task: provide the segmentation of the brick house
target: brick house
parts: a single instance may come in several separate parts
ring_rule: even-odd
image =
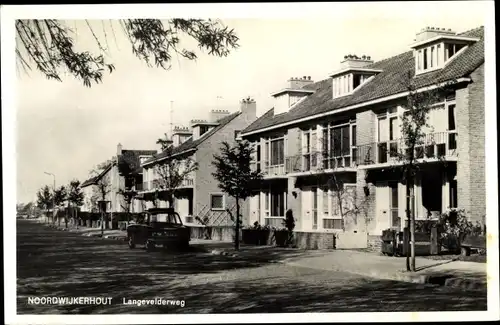
[[[354,232],[378,236],[383,229],[392,228],[400,229],[404,225],[406,204],[405,186],[395,160],[388,150],[401,145],[400,123],[406,101],[408,76],[419,91],[431,90],[438,84],[452,80],[456,81],[453,90],[434,105],[430,112],[424,145],[418,151],[420,171],[415,184],[415,211],[417,220],[438,214],[450,207],[464,208],[472,220],[481,220],[485,214],[484,89],[484,58],[483,27],[459,34],[441,28],[427,28],[417,34],[415,42],[407,52],[376,62],[368,56],[345,56],[340,69],[322,81],[314,82],[308,77],[290,79],[287,87],[273,94],[275,105],[242,132],[242,138],[252,142],[257,150],[253,165],[265,173],[265,184],[249,201],[250,223],[258,221],[262,224],[280,226],[286,210],[291,209],[296,220],[296,230],[308,232]],[[339,201],[347,213],[342,219]],[[335,185],[340,183],[342,187],[339,192]]]
[[[119,194],[120,190],[130,190],[137,191],[141,189],[142,183],[142,169],[139,165],[144,161],[152,157],[158,151],[154,150],[135,150],[123,149],[121,144],[117,144],[117,155],[95,176],[90,178],[82,183],[81,187],[84,194],[84,203],[81,211],[98,211],[96,200],[101,200],[98,190],[98,183],[103,180],[108,185],[105,200],[109,202],[107,208],[107,212],[125,212],[125,204],[122,195]],[[138,212],[139,200],[133,200],[131,208],[131,212]]]
[[[192,120],[190,128],[184,127],[177,127],[174,131],[171,139],[173,148],[170,152],[164,151],[158,154],[142,163],[144,179],[144,185],[140,194],[143,198],[143,209],[148,209],[154,206],[151,197],[157,197],[159,207],[169,207],[166,199],[162,198],[158,180],[159,176],[155,167],[170,158],[190,159],[198,164],[198,169],[184,179],[183,185],[175,189],[174,208],[180,215],[184,222],[189,223],[195,222],[194,216],[209,218],[211,224],[222,225],[232,224],[225,209],[233,210],[235,206],[234,200],[220,190],[217,182],[211,174],[216,170],[212,164],[213,157],[224,140],[234,146],[241,131],[256,120],[256,104],[254,100],[246,99],[240,102],[240,110],[234,113],[224,110],[211,110],[209,120]],[[243,211],[243,215],[249,214]]]

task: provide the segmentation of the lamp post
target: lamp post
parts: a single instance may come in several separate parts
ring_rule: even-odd
[[[55,211],[55,196],[54,196],[56,189],[56,178],[54,174],[53,173],[45,172],[44,172],[45,174],[53,176],[53,189],[52,202],[53,206],[52,209],[53,215],[53,219],[54,221]]]

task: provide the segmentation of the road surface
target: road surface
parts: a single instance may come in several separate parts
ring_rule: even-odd
[[[291,250],[277,254],[264,252],[254,256],[235,257],[214,255],[194,249],[187,253],[147,252],[142,249],[129,250],[125,242],[113,240],[80,236],[74,233],[55,230],[34,222],[19,220],[17,224],[17,314],[85,314],[190,313],[347,312],[400,311],[486,310],[486,292],[467,292],[456,289],[373,279],[347,273],[325,271],[292,266],[277,262],[287,257]],[[29,303],[29,298],[63,297],[98,297],[107,302],[111,298],[111,304],[80,304],[62,305]],[[139,300],[157,298],[174,301],[179,300],[181,305],[144,304],[139,306]]]

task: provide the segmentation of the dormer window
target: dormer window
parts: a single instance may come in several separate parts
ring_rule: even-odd
[[[355,55],[346,55],[341,63],[341,69],[329,76],[332,77],[332,91],[333,99],[351,94],[359,88],[372,77],[382,71],[377,69],[367,68],[367,66],[373,63],[370,57],[365,55],[359,57]]]
[[[295,78],[293,77],[288,80],[286,88],[271,94],[275,99],[274,108],[274,114],[276,115],[288,112],[291,107],[296,104],[303,99],[315,91],[310,89],[305,88],[305,87],[314,83],[310,76],[305,76],[301,78]]]
[[[479,39],[469,37],[457,36],[455,32],[441,28],[427,27],[417,34],[416,41],[412,46],[415,54],[415,70],[417,74],[433,71],[443,68],[447,64],[457,55],[464,50],[471,44],[477,41]]]
[[[192,135],[192,139],[195,141],[205,134],[218,125],[218,124],[219,123],[209,122],[205,120],[191,120]]]

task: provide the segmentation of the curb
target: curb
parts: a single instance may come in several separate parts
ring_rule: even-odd
[[[478,290],[486,287],[486,283],[480,280],[464,279],[465,278],[455,277],[451,274],[410,274],[406,272],[390,273],[381,273],[373,271],[369,273],[363,272],[355,272],[339,268],[316,268],[307,266],[291,261],[284,260],[278,262],[280,263],[298,267],[304,267],[328,271],[345,272],[380,279],[395,281],[406,282],[416,284],[424,284],[447,287],[452,287],[467,290]]]
[[[217,250],[213,250],[209,252],[210,254],[215,255],[226,256],[233,257],[237,257],[240,255],[236,253],[231,253],[231,254],[226,251]]]

